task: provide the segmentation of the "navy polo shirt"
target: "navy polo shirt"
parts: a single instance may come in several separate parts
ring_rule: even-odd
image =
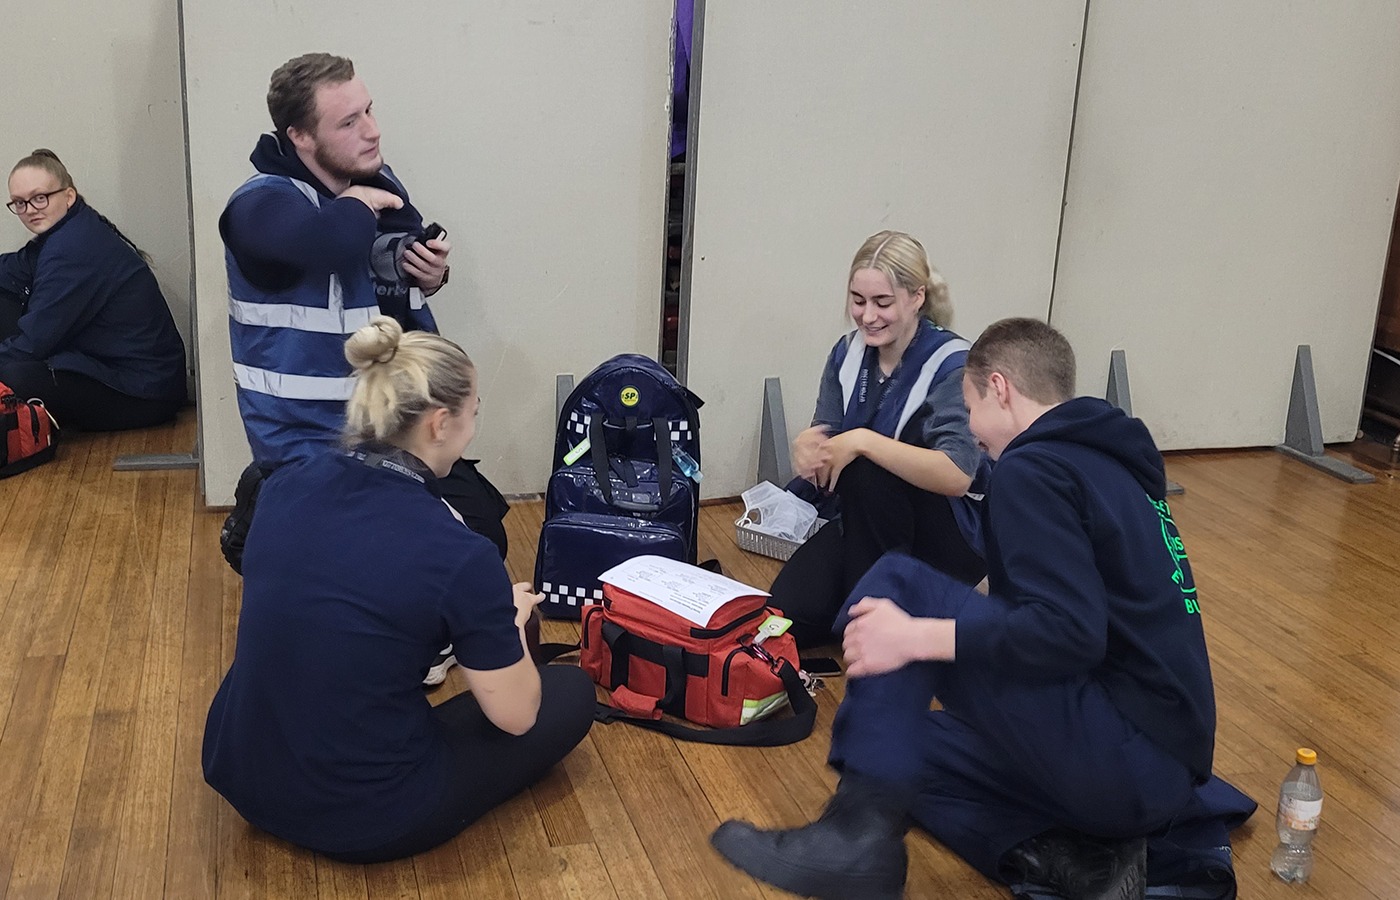
[[[437,803],[446,783],[446,746],[433,721],[421,684],[429,664],[448,642],[463,666],[480,670],[500,669],[523,658],[509,578],[493,544],[461,524],[432,489],[434,482],[333,452],[280,467],[264,485],[245,550],[245,577],[235,659],[212,704],[206,725],[202,758],[206,780],[252,824],[299,845],[330,852],[352,852],[372,848],[407,833]]]

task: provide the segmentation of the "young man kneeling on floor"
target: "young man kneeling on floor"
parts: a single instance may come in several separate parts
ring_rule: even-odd
[[[826,898],[898,897],[908,868],[903,835],[912,820],[980,871],[1026,897],[1046,889],[1073,898],[1141,897],[1147,882],[1209,882],[1234,896],[1226,830],[1253,812],[1253,802],[1210,773],[1216,724],[1212,682],[1193,576],[1166,501],[1163,461],[1145,425],[1099,399],[1073,396],[1076,363],[1065,337],[1034,319],[1006,319],[989,327],[968,353],[963,386],[972,431],[996,463],[989,488],[985,526],[989,592],[987,597],[907,555],[887,554],[856,586],[837,620],[851,679],[833,727],[830,762],[842,775],[837,791],[818,820],[795,830],[761,830],[737,820],[720,825],[711,842],[729,861],[751,875],[796,893]]]

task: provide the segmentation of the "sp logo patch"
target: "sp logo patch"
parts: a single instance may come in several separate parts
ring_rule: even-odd
[[[640,397],[638,389],[633,386],[625,386],[620,393],[620,401],[626,407],[631,408],[638,404]]]

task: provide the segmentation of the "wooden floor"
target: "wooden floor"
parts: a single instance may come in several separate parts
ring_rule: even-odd
[[[204,713],[233,651],[240,583],[217,554],[220,514],[201,509],[193,472],[113,473],[110,463],[118,453],[186,451],[193,443],[192,416],[175,427],[123,435],[77,435],[62,448],[59,461],[0,483],[0,893],[6,897],[332,898],[501,897],[754,898],[780,895],[727,868],[705,841],[718,821],[738,815],[770,825],[798,825],[819,811],[835,780],[823,766],[832,715],[842,693],[839,679],[820,695],[818,733],[798,746],[763,750],[693,746],[621,725],[598,727],[549,778],[436,851],[406,862],[367,867],[338,865],[255,832],[202,783],[199,760]],[[1400,490],[1388,475],[1370,486],[1348,486],[1269,451],[1172,455],[1168,474],[1188,489],[1173,505],[1194,566],[1212,652],[1219,710],[1216,769],[1261,802],[1260,813],[1234,837],[1242,897],[1398,898],[1400,889]],[[1276,788],[1298,744],[1317,748],[1327,798],[1314,880],[1306,887],[1285,887],[1268,871]],[[994,898],[1007,896],[918,832],[911,837],[910,897]],[[778,565],[735,548],[732,505],[704,510],[701,554],[718,556],[732,576],[766,588]],[[529,579],[541,507],[519,505],[509,517],[512,575]],[[574,626],[549,622],[545,639],[566,639]],[[439,698],[461,689],[457,674]]]

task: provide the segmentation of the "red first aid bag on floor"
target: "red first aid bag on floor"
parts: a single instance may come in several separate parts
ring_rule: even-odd
[[[20,400],[8,386],[0,382],[0,430],[4,436],[3,446],[0,446],[0,478],[12,476],[54,459],[58,432],[57,424],[39,399]]]
[[[583,607],[580,664],[595,682],[611,692],[612,707],[601,704],[596,719],[601,722],[626,721],[682,739],[711,743],[757,746],[777,746],[803,740],[813,729],[816,707],[799,672],[797,647],[791,635],[782,634],[755,645],[758,629],[775,610],[767,606],[767,597],[757,594],[737,597],[716,610],[703,628],[643,597],[605,582],[602,602]],[[662,712],[711,727],[707,729],[693,728],[660,719]],[[792,707],[793,716],[767,719],[784,706]]]

